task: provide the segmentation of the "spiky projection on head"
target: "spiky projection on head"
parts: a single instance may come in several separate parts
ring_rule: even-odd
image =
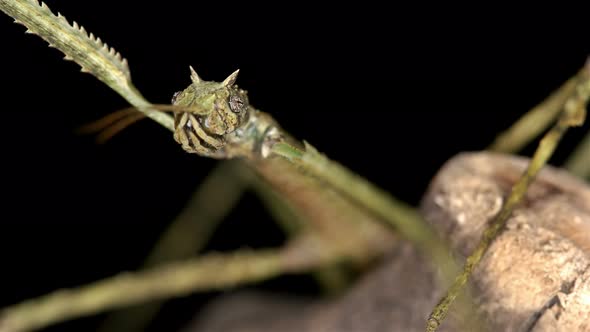
[[[190,76],[192,83],[185,90],[175,93],[172,100],[173,105],[190,108],[191,110],[174,113],[175,127],[174,139],[188,152],[213,157],[222,157],[227,135],[232,133],[246,122],[248,118],[249,103],[246,92],[238,88],[235,84],[239,70],[235,71],[222,82],[206,81],[202,80],[194,69],[190,66]]]

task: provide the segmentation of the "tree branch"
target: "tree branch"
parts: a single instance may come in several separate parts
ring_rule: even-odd
[[[138,273],[125,273],[78,288],[62,290],[6,308],[0,314],[0,332],[18,332],[35,330],[66,320],[98,313],[107,310],[153,300],[182,296],[201,290],[225,289],[243,284],[261,281],[285,273],[301,273],[335,259],[335,257],[327,254],[315,255],[322,251],[310,251],[295,245],[278,250],[274,249],[255,251],[242,250],[229,254],[211,254],[184,262],[171,264]]]

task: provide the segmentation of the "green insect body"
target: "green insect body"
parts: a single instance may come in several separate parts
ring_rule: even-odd
[[[251,156],[252,150],[256,150],[265,158],[268,154],[268,143],[275,142],[280,138],[280,133],[274,122],[270,116],[265,115],[253,108],[249,103],[246,91],[239,89],[235,83],[239,71],[235,71],[222,82],[205,81],[200,78],[194,69],[190,67],[192,84],[182,91],[175,93],[172,99],[172,104],[187,111],[174,111],[174,138],[182,147],[187,152],[215,158],[228,158],[240,155]]]

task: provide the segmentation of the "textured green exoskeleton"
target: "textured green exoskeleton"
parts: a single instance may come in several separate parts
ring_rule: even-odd
[[[282,137],[277,126],[270,116],[256,110],[249,103],[246,91],[239,89],[235,83],[239,70],[228,76],[223,82],[205,81],[200,78],[194,69],[190,66],[192,83],[185,89],[174,94],[172,101],[174,116],[174,138],[182,147],[187,152],[215,158],[228,158],[238,156],[267,156],[272,143],[279,141]]]
[[[182,91],[175,93],[172,99],[172,104],[177,106],[190,108],[195,110],[174,112],[174,138],[186,152],[209,156],[216,156],[226,143],[225,135],[233,133],[239,127],[244,124],[247,119],[249,106],[246,92],[234,85],[239,70],[233,73],[221,83],[204,81],[199,77],[194,69],[190,66],[192,84]]]

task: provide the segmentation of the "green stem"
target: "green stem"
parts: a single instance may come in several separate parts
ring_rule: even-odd
[[[586,178],[590,177],[590,133],[588,133],[584,139],[578,145],[565,164],[565,168],[582,178]],[[579,84],[576,91],[577,95],[577,100],[571,100],[571,107],[580,107],[585,108],[587,102],[590,97],[590,71],[590,58],[589,58],[583,71],[585,75],[586,79],[582,79],[582,83]]]
[[[569,127],[581,125],[584,121],[586,104],[590,95],[590,74],[578,79],[574,95],[569,97],[564,106],[563,112],[558,122],[541,140],[525,172],[512,188],[510,195],[500,211],[484,232],[480,242],[474,251],[467,259],[462,272],[456,279],[445,295],[435,307],[428,320],[426,331],[431,332],[436,331],[446,316],[451,305],[469,279],[474,268],[480,261],[495,237],[500,233],[514,209],[521,201],[525,195],[528,187],[541,169],[548,161],[554,152],[559,142]]]
[[[65,59],[73,61],[79,64],[84,72],[89,72],[123,97],[132,105],[152,119],[168,129],[173,131],[173,119],[168,115],[153,109],[151,104],[146,100],[132,84],[130,73],[127,62],[120,54],[86,31],[75,23],[70,24],[63,16],[53,14],[48,6],[35,0],[0,0],[0,10],[15,19],[15,22],[22,24],[27,28],[27,33],[36,34],[49,43],[50,46],[58,49],[65,54]]]
[[[578,176],[583,179],[590,179],[590,131],[576,147],[574,151],[565,162],[564,167],[574,174]]]
[[[542,102],[529,111],[519,119],[508,129],[500,134],[488,148],[488,149],[499,152],[512,153],[519,151],[539,135],[551,125],[559,115],[565,102],[574,91],[577,81],[577,75],[567,81]]]
[[[244,174],[239,176],[234,174],[238,168],[247,167],[246,165],[236,165],[237,161],[225,161],[219,164],[207,176],[190,199],[183,210],[162,234],[143,264],[144,268],[154,266],[158,264],[192,256],[204,248],[215,229],[240,199],[249,181],[249,177]],[[143,331],[162,306],[164,302],[154,302],[110,314],[102,324],[98,331]]]
[[[211,254],[192,260],[180,263],[171,264],[140,273],[126,273],[75,289],[60,290],[39,298],[29,300],[3,310],[0,315],[0,332],[14,332],[31,331],[66,320],[97,313],[105,310],[153,300],[186,295],[199,290],[225,289],[242,284],[256,282],[277,276],[283,273],[298,273],[306,270],[309,265],[293,263],[288,259],[285,250],[265,250],[261,251],[239,251],[228,255],[218,254]]]
[[[296,208],[283,196],[274,190],[270,185],[259,178],[254,177],[251,187],[264,204],[266,209],[287,235],[291,238],[295,237],[303,231],[308,231],[313,227],[313,223],[298,212]],[[351,283],[351,276],[341,266],[335,265],[326,265],[318,268],[312,275],[327,294],[336,294],[345,289]],[[347,223],[334,220],[341,227],[345,227],[349,226]],[[238,171],[241,173],[246,173],[244,168]],[[330,243],[328,239],[326,243]]]
[[[448,255],[448,247],[436,236],[433,231],[412,207],[394,198],[388,193],[380,189],[341,165],[334,162],[322,155],[308,143],[304,142],[306,147],[304,151],[285,143],[278,143],[273,146],[273,153],[283,157],[302,168],[313,176],[325,182],[355,203],[386,221],[405,237],[417,245],[424,251],[431,255],[437,264],[445,269],[445,277],[450,278],[456,270],[454,263]]]

